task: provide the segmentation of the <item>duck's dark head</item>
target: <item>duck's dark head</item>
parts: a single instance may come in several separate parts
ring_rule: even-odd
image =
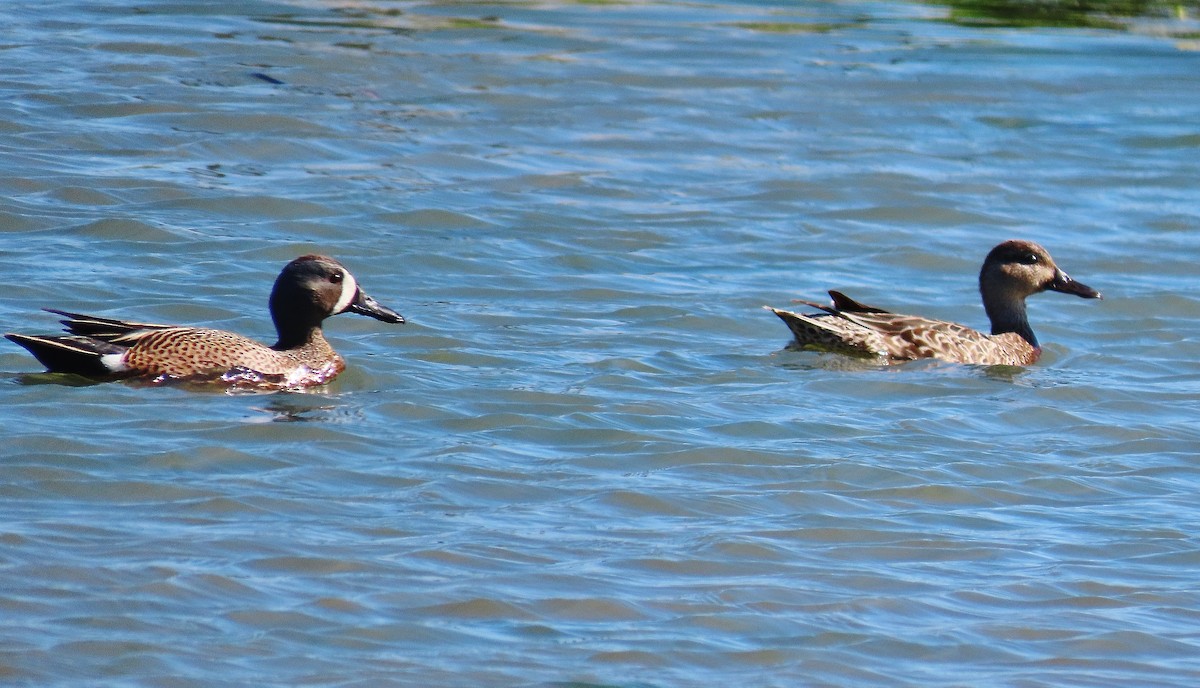
[[[397,312],[378,303],[361,289],[352,274],[334,258],[318,255],[306,255],[295,259],[285,266],[276,280],[270,298],[270,310],[281,340],[303,335],[315,328],[319,328],[324,319],[332,315],[348,312],[369,316],[387,323],[405,323],[404,318]]]

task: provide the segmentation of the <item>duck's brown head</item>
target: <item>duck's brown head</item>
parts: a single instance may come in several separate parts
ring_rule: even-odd
[[[1046,290],[1050,290],[1086,298],[1103,298],[1099,292],[1080,282],[1074,280],[1057,266],[1047,251],[1037,243],[1021,240],[1009,240],[998,245],[991,250],[985,260],[980,275],[980,288],[986,302],[989,296],[1021,299]]]

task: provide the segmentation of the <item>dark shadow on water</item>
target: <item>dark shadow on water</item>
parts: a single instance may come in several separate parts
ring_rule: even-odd
[[[331,404],[325,394],[329,388],[323,386],[292,390],[241,388],[176,380],[160,381],[146,379],[100,380],[72,374],[41,372],[37,373],[14,373],[0,374],[0,378],[19,385],[53,385],[76,388],[110,384],[117,384],[138,388],[148,387],[155,388],[169,387],[204,394],[230,396],[240,396],[251,395],[264,397],[265,403],[253,407],[254,411],[263,415],[254,417],[255,422],[285,423],[306,422],[329,422],[336,419],[337,405]]]
[[[94,379],[74,374],[43,372],[37,373],[11,373],[7,375],[17,384],[24,385],[56,385],[70,387],[87,387],[106,383],[107,381]]]
[[[1019,378],[1030,373],[1029,369],[1025,367],[1004,365],[996,365],[992,366],[978,366],[987,378],[1008,383],[1013,383]]]
[[[854,357],[836,353],[824,352],[789,345],[775,354],[780,357],[778,364],[781,368],[797,371],[830,371],[851,373],[873,371],[914,374],[927,373],[952,373],[961,370],[973,375],[981,373],[986,378],[1011,384],[1031,371],[1027,367],[1000,365],[985,366],[954,363],[931,358],[906,361],[889,362],[873,358]]]
[[[304,395],[278,394],[271,397],[269,401],[255,409],[269,415],[270,422],[279,423],[312,422],[325,422],[329,420],[329,414],[337,409],[336,405],[325,403],[305,403],[318,401],[320,397],[313,396],[306,399]]]
[[[88,387],[109,384],[118,384],[136,388],[160,388],[167,387],[205,394],[238,395],[293,395],[301,397],[311,394],[319,395],[328,390],[328,386],[315,386],[299,388],[283,388],[277,385],[232,385],[219,380],[164,378],[123,378],[117,377],[109,379],[92,378],[75,374],[51,372],[9,373],[3,376],[20,385],[54,385],[66,387]]]
[[[780,356],[779,366],[787,370],[808,371],[818,370],[828,371],[859,372],[877,370],[884,370],[894,367],[886,362],[875,358],[856,357],[807,349],[790,345],[773,355]]]

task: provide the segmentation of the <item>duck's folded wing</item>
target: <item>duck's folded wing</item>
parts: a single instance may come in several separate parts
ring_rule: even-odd
[[[789,327],[795,338],[795,342],[798,347],[841,353],[849,355],[873,357],[885,354],[877,333],[870,329],[848,319],[841,313],[831,308],[810,304],[825,312],[805,314],[769,307],[765,307],[774,313]]]
[[[61,322],[68,333],[112,342],[122,339],[131,339],[130,335],[140,332],[172,329],[177,326],[170,325],[129,321],[82,314],[47,308],[46,311],[66,317]]]
[[[866,313],[890,313],[889,311],[864,304],[855,300],[836,290],[829,290],[829,294],[833,302],[834,309],[840,311]]]
[[[879,341],[888,356],[897,360],[906,360],[933,357],[953,362],[972,363],[990,355],[997,345],[992,337],[982,332],[957,323],[915,316],[890,313],[883,311],[861,312],[843,312],[839,314],[846,319],[879,334]]]

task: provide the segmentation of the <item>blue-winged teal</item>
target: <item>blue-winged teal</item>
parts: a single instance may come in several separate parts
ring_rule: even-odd
[[[289,262],[277,277],[268,304],[279,338],[271,347],[234,333],[215,329],[134,322],[45,309],[68,318],[62,321],[70,335],[58,336],[4,335],[26,349],[50,370],[106,379],[137,377],[157,380],[188,380],[267,388],[296,388],[327,383],[345,368],[344,361],[325,340],[321,327],[326,317],[347,312],[362,314],[390,323],[405,323],[403,316],[377,302],[361,290],[354,278],[336,259],[310,254]]]
[[[994,247],[984,261],[979,278],[981,296],[992,326],[990,335],[955,323],[894,313],[862,304],[836,291],[829,292],[833,300],[833,307],[807,302],[808,306],[820,309],[821,313],[803,314],[768,307],[788,325],[800,347],[896,361],[930,358],[968,364],[1024,366],[1035,362],[1042,351],[1027,320],[1025,299],[1029,296],[1047,290],[1089,298],[1102,298],[1099,292],[1072,279],[1057,266],[1044,248],[1034,242],[1011,240]]]

